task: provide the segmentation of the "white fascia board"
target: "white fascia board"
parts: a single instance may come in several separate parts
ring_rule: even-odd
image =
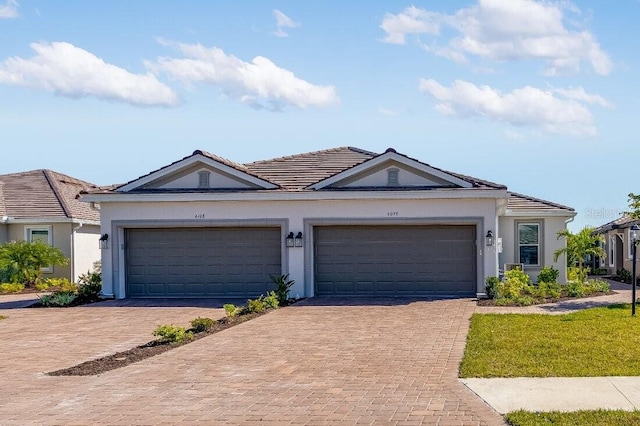
[[[23,218],[17,219],[9,217],[6,222],[1,223],[8,224],[52,224],[65,223],[89,225],[100,225],[100,221],[92,220],[86,220],[74,218],[73,219],[65,218]]]
[[[474,186],[468,182],[419,162],[393,152],[388,152],[381,155],[321,181],[308,187],[311,189],[321,189],[366,170],[375,167],[380,164],[387,161],[392,160],[405,165],[409,167],[437,177],[452,183],[463,188],[470,188]]]
[[[86,202],[186,202],[221,201],[293,201],[332,200],[372,200],[387,199],[392,200],[411,199],[501,199],[507,196],[506,189],[455,189],[448,189],[403,191],[327,191],[317,192],[311,191],[289,192],[283,191],[271,192],[267,191],[251,192],[217,193],[173,193],[169,194],[157,193],[148,194],[142,193],[133,193],[86,194],[81,196],[80,200]]]
[[[219,162],[198,154],[197,155],[187,158],[174,164],[143,177],[121,187],[117,191],[127,192],[170,174],[197,163],[202,163],[216,169],[240,179],[251,183],[266,189],[275,189],[279,187],[264,180],[243,172]]]
[[[574,217],[578,214],[575,212],[571,212],[556,210],[558,211],[548,210],[530,210],[514,211],[508,210],[503,214],[499,216],[506,217],[528,217],[532,218],[541,217]]]

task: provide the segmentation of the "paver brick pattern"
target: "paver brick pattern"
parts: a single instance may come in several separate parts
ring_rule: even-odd
[[[399,299],[385,300],[314,298],[272,313],[138,363],[97,376],[81,377],[49,377],[42,373],[146,342],[157,323],[172,323],[184,325],[197,316],[220,317],[222,309],[192,308],[110,307],[43,310],[19,309],[1,312],[10,317],[0,322],[2,365],[0,369],[0,417],[2,424],[271,424],[275,425],[376,424],[498,425],[504,423],[501,416],[457,380],[457,372],[464,348],[469,319],[475,308],[474,302],[468,299],[420,301]]]

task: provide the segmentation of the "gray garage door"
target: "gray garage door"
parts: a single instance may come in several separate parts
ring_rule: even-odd
[[[280,228],[165,228],[161,229],[130,229],[126,231],[126,255],[127,297],[255,297],[271,289],[269,274],[281,274],[281,235]]]
[[[476,261],[475,226],[334,226],[330,227],[316,227],[314,231],[315,267],[315,290],[318,295],[474,295],[476,290]]]

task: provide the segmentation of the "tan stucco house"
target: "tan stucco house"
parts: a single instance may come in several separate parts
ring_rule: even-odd
[[[551,254],[565,243],[556,236],[576,214],[569,207],[510,192],[506,186],[440,169],[390,149],[380,154],[353,147],[343,147],[243,164],[239,164],[201,150],[113,189],[92,191],[82,196],[83,201],[101,204],[101,233],[109,236],[109,246],[102,251],[103,295],[118,297],[254,297],[269,289],[269,274],[288,274],[296,282],[291,296],[390,296],[413,295],[472,296],[485,294],[485,278],[499,275],[507,264],[519,263],[534,277],[543,266],[554,266],[561,271],[561,281],[566,281],[563,256],[554,263]]]
[[[628,271],[632,271],[632,262],[633,246],[631,242],[630,228],[636,223],[640,224],[640,220],[634,219],[628,216],[624,215],[599,227],[594,230],[594,234],[600,235],[603,239],[602,246],[607,254],[606,259],[597,259],[598,263],[596,267],[607,269],[609,274],[614,275],[618,271],[624,268]]]
[[[100,214],[93,204],[78,201],[80,191],[96,189],[94,185],[51,170],[33,170],[24,172],[0,175],[0,243],[15,241],[32,241],[39,240],[58,248],[69,258],[69,264],[65,266],[52,266],[43,270],[45,278],[63,277],[75,282],[81,274],[93,269],[95,262],[100,261],[100,252],[98,243],[100,227]]]

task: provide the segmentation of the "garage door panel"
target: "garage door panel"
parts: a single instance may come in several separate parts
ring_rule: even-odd
[[[475,226],[338,226],[316,227],[314,231],[314,260],[316,295],[328,295],[460,294],[469,295],[475,293],[476,281],[476,265]]]
[[[277,275],[281,273],[281,228],[252,228],[180,228],[130,229],[126,230],[126,253],[127,297],[255,297],[273,288],[269,278],[270,274]]]

